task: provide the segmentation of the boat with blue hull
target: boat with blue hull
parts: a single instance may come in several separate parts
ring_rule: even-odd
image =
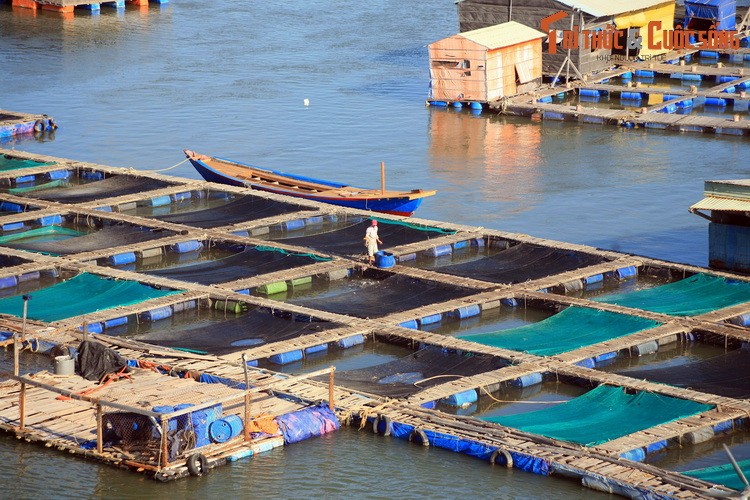
[[[409,217],[420,205],[424,198],[436,194],[435,190],[387,191],[383,189],[365,189],[328,181],[261,168],[231,160],[203,155],[189,150],[184,150],[187,158],[202,177],[207,181],[244,187],[313,200],[351,208],[361,209]]]

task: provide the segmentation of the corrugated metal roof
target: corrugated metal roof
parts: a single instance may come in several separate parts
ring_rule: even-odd
[[[750,212],[750,201],[727,198],[713,197],[707,197],[690,207],[690,211],[699,210],[714,210],[725,211]]]
[[[592,15],[598,17],[610,16],[647,9],[659,5],[672,2],[674,0],[632,0],[624,1],[602,0],[556,0],[562,4],[567,5],[573,8],[579,8],[584,12]]]
[[[494,49],[513,45],[532,40],[546,37],[547,34],[514,21],[461,33],[459,35],[489,49]]]

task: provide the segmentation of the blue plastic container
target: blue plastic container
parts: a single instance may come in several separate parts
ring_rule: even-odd
[[[163,196],[155,197],[150,199],[149,201],[149,205],[153,207],[158,207],[168,205],[172,203],[172,201],[169,195],[165,195]]]
[[[95,210],[105,212],[111,213],[113,210],[111,206],[101,206],[96,208],[95,209]]]
[[[38,280],[40,277],[40,271],[33,271],[25,273],[19,275],[18,278],[18,282],[20,283],[29,281]]]
[[[421,326],[439,323],[442,319],[442,314],[440,313],[439,313],[431,315],[420,318],[419,323]]]
[[[23,212],[23,207],[20,205],[15,203],[7,202],[1,202],[0,205],[0,211],[8,212],[19,213]]]
[[[21,184],[25,183],[34,182],[36,177],[34,176],[36,175],[28,175],[26,176],[22,176],[15,178],[15,183],[17,184]]]
[[[16,276],[8,276],[0,278],[0,289],[12,287],[16,286],[18,282]]]
[[[235,437],[239,436],[242,432],[243,428],[243,421],[238,415],[229,415],[227,417],[221,418],[210,423],[209,428],[209,437],[212,442],[217,443],[224,443]]]
[[[721,84],[724,83],[728,83],[738,79],[739,78],[735,76],[722,75],[718,76],[717,76],[716,82]]]
[[[52,216],[47,216],[36,219],[36,223],[41,226],[49,226],[54,225],[61,224],[63,220],[61,215],[50,215]]]
[[[188,192],[177,193],[171,195],[171,199],[175,202],[179,202],[191,199],[192,198],[192,194],[189,190]]]
[[[479,315],[481,312],[481,308],[479,304],[470,305],[458,308],[451,312],[451,316],[456,316],[461,319],[467,318]]]
[[[542,373],[532,373],[520,377],[511,381],[511,385],[515,387],[527,387],[542,383]]]
[[[473,403],[477,402],[478,398],[477,390],[472,389],[465,391],[461,392],[442,399],[441,402],[450,406],[456,407],[460,407],[467,406]]]
[[[626,279],[637,275],[637,266],[629,266],[622,268],[616,270],[616,274],[619,279]]]
[[[126,253],[118,254],[108,257],[107,261],[109,265],[116,266],[120,266],[136,262],[136,256],[134,252],[128,252]]]
[[[395,259],[392,253],[387,252],[383,251],[379,251],[375,253],[375,263],[376,267],[385,269],[395,266]]]
[[[60,170],[56,171],[53,171],[46,174],[49,179],[52,180],[59,180],[68,179],[70,176],[70,171],[66,170]]]
[[[87,325],[87,329],[89,333],[94,334],[98,334],[103,332],[103,324],[98,322],[96,323],[90,323]],[[79,326],[77,330],[83,331],[83,326]]]
[[[604,281],[603,280],[603,274],[598,274],[591,276],[587,277],[583,280],[585,285],[590,285]]]
[[[600,97],[600,94],[601,95],[599,91],[600,90],[583,88],[584,89],[580,89],[579,93],[581,96],[594,97]]]
[[[731,420],[727,420],[729,421],[721,422],[712,426],[713,429],[715,433],[721,433],[733,430],[733,421]]]
[[[169,306],[164,306],[151,310],[143,312],[140,315],[141,320],[146,321],[156,321],[168,318],[172,316],[173,312],[172,308]]]
[[[731,86],[722,90],[723,93],[734,93],[736,92],[736,88],[735,86]]]
[[[621,92],[620,96],[622,100],[635,100],[639,101],[642,100],[642,94],[639,92]]]
[[[222,405],[220,404],[201,410],[194,411],[190,414],[190,418],[196,438],[196,447],[199,447],[209,445],[211,442],[209,435],[209,427],[212,423],[221,418],[222,414]]]
[[[452,104],[453,107],[459,109],[463,107],[463,104],[459,101],[454,101]]]
[[[701,50],[698,54],[700,58],[713,59],[719,59],[719,53],[715,51],[711,51]]]
[[[199,241],[195,240],[188,240],[190,241],[181,242],[171,245],[170,248],[173,252],[178,253],[182,253],[195,252],[200,250],[203,248],[203,244]]]
[[[237,230],[239,231],[234,231],[230,234],[236,235],[242,237],[248,237],[250,236],[248,231],[246,230]]]
[[[305,221],[301,219],[286,221],[281,223],[282,229],[286,231],[291,231],[300,230],[305,227]]]
[[[12,223],[7,223],[2,225],[2,231],[13,231],[21,229],[25,228],[24,227],[24,223],[22,222],[16,222]]]
[[[514,298],[502,298],[504,299],[500,299],[501,304],[507,307],[517,307],[518,305],[518,301]]]
[[[581,367],[593,369],[595,367],[595,363],[593,358],[586,358],[582,360],[574,364]]]
[[[621,454],[620,457],[625,459],[637,462],[642,462],[645,460],[646,456],[645,450],[642,448],[638,448]]]
[[[640,70],[640,69],[635,71],[635,76],[638,77],[642,77],[651,78],[655,77],[655,72],[650,70]]]
[[[606,361],[615,359],[617,356],[617,352],[608,352],[610,353],[606,353],[599,355],[597,355],[594,359],[595,363],[601,363]]]
[[[114,328],[115,327],[127,324],[128,320],[127,316],[122,316],[124,317],[115,318],[108,320],[107,319],[104,323],[104,329]]]
[[[305,355],[309,355],[314,354],[321,352],[326,352],[328,349],[328,344],[322,344],[320,345],[312,346],[305,349],[304,351]]]
[[[433,257],[438,257],[447,255],[451,255],[453,250],[451,245],[449,244],[447,245],[442,245],[428,249],[426,252],[427,255]]]
[[[337,341],[337,347],[344,349],[353,347],[357,345],[362,345],[365,341],[365,337],[361,334],[357,334]]]
[[[310,217],[304,220],[306,226],[311,226],[321,225],[325,222],[323,216],[318,216],[314,217]]]
[[[633,73],[629,71],[627,72],[626,72],[621,75],[620,76],[621,79],[626,79],[624,80],[632,79],[633,75]]]
[[[470,243],[469,241],[462,241],[454,243],[453,244],[453,249],[456,250],[462,249],[468,247]]]
[[[684,81],[702,81],[702,75],[698,74],[687,73],[683,73],[681,79]]]
[[[677,106],[673,103],[674,104],[669,104],[660,109],[658,112],[662,113],[673,114],[677,112]]]
[[[649,444],[646,448],[646,453],[648,454],[656,452],[661,450],[667,448],[668,444],[668,440],[662,440],[664,441],[659,441],[655,443]]]
[[[410,320],[400,323],[399,326],[406,328],[414,329],[418,329],[418,323],[416,319],[412,319],[414,320]]]
[[[291,363],[299,361],[303,358],[303,350],[296,350],[288,352],[272,355],[267,359],[272,363],[282,365]]]
[[[474,110],[482,110],[482,104],[478,102],[471,102],[470,104],[470,108]]]
[[[727,103],[727,100],[723,98],[707,97],[705,100],[705,106],[722,107],[726,107]]]
[[[103,172],[93,171],[81,171],[78,176],[84,179],[91,180],[95,181],[104,179],[104,174]]]
[[[442,107],[447,107],[448,105],[449,104],[445,101],[428,101],[428,102],[431,106]]]
[[[552,96],[545,96],[540,98],[539,98],[537,102],[542,103],[552,103],[553,99]]]

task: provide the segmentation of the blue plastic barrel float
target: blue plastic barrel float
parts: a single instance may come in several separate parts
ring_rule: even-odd
[[[723,98],[707,97],[705,100],[705,106],[722,107],[726,107],[727,103],[727,100]]]
[[[601,95],[599,90],[594,89],[582,88],[579,92],[580,96],[593,97],[598,97]]]
[[[638,101],[642,100],[643,96],[640,92],[621,92],[620,96],[621,100],[629,100]]]
[[[228,441],[231,439],[240,435],[243,429],[243,421],[238,415],[229,415],[214,421],[209,426],[209,436],[212,442],[217,443],[223,443]]]
[[[639,69],[635,71],[635,76],[638,77],[642,77],[651,78],[655,77],[655,72],[651,70],[643,70]]]
[[[163,414],[169,414],[175,412],[175,407],[167,405],[161,405],[159,406],[154,406],[152,409],[153,412]],[[173,418],[168,420],[168,425],[167,427],[168,431],[177,431],[177,418]],[[153,436],[158,439],[161,435],[159,430],[154,429]],[[160,423],[158,419],[156,421]]]

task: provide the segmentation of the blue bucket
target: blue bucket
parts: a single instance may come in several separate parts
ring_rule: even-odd
[[[228,416],[214,421],[209,426],[209,436],[212,442],[219,443],[224,443],[235,437],[240,435],[243,429],[243,421],[238,415],[229,415]]]
[[[376,267],[381,268],[392,268],[395,264],[395,259],[392,254],[384,251],[379,251],[375,253],[375,263]]]

